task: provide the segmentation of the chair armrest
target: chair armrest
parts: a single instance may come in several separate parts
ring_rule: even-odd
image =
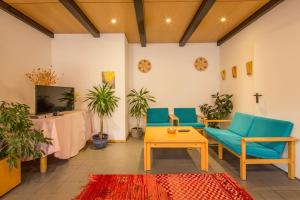
[[[243,137],[242,140],[242,142],[294,142],[298,140],[297,138],[291,137]]]
[[[231,120],[212,120],[204,119],[204,121],[208,123],[211,122],[217,122],[224,123],[233,121]]]
[[[175,115],[173,114],[169,114],[169,118],[171,121],[178,120],[180,119]]]
[[[206,128],[207,126],[208,128],[208,124],[211,122],[220,123],[225,123],[233,121],[231,120],[209,120],[205,118],[203,121],[203,122]]]

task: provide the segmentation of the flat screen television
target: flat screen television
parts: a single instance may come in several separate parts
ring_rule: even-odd
[[[36,110],[35,114],[37,115],[51,113],[55,113],[74,110],[74,88],[70,87],[47,86],[45,86],[37,85],[35,89],[35,110]]]

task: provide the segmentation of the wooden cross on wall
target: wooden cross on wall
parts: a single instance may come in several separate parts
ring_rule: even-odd
[[[256,97],[256,103],[259,103],[259,97],[263,96],[262,95],[258,93],[257,92],[254,96]]]

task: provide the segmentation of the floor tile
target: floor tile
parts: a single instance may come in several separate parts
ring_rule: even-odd
[[[131,138],[125,143],[117,143],[109,144],[106,149],[99,150],[95,150],[89,147],[89,145],[76,156],[67,160],[60,160],[50,156],[48,160],[48,172],[42,175],[39,171],[39,161],[31,161],[22,164],[22,184],[10,192],[1,199],[6,200],[66,200],[71,199],[80,193],[82,187],[88,183],[88,176],[91,174],[141,174],[145,173],[143,169],[143,140]],[[247,181],[241,181],[239,178],[239,159],[225,150],[223,160],[218,159],[216,146],[209,147],[209,173],[228,173],[257,200],[273,200],[300,199],[300,181],[296,180],[289,180],[286,173],[271,165],[252,165],[247,168]],[[153,153],[153,161],[152,170],[146,173],[158,174],[159,173],[207,173],[199,170],[199,151],[192,149],[156,149]]]

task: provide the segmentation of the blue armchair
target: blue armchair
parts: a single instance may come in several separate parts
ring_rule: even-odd
[[[177,125],[182,126],[191,126],[196,129],[202,129],[205,127],[203,123],[199,122],[198,121],[198,116],[196,113],[196,109],[194,108],[174,108],[174,113],[177,118],[178,118],[179,124]]]
[[[146,121],[146,126],[172,126],[172,120],[173,120],[170,115],[169,117],[169,112],[168,108],[150,108],[147,110]]]

